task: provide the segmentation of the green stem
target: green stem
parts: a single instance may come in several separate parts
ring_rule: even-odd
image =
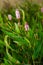
[[[9,45],[7,41],[8,35],[6,35],[4,39],[5,45],[6,43],[7,48],[11,49],[13,52],[13,50],[10,45]]]
[[[19,8],[23,15],[23,25],[25,22],[25,14],[23,9]]]
[[[34,59],[33,61],[33,65],[35,65]]]

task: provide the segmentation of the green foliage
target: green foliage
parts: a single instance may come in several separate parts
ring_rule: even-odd
[[[34,65],[35,59],[37,61],[38,59],[38,62],[41,62],[41,60],[43,57],[43,22],[42,24],[43,17],[43,13],[41,13],[40,8],[41,7],[36,4],[33,4],[26,2],[23,7],[21,6],[18,8],[20,12],[21,17],[20,22],[20,26],[18,25],[18,21],[20,20],[16,19],[15,14],[16,9],[14,8],[9,9],[7,10],[5,9],[0,12],[0,57],[1,61],[0,64],[3,65],[23,65],[21,64],[26,65],[24,64],[32,65],[33,64]],[[30,30],[29,28],[29,31],[25,31],[24,26],[26,21],[27,22],[28,22]],[[8,14],[11,14],[12,15],[12,19],[11,22],[8,18]]]

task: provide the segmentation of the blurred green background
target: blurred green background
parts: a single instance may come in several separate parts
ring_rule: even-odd
[[[25,0],[0,0],[0,10],[2,8],[5,2],[9,2],[12,6],[16,6],[16,4],[19,5],[20,4],[21,6],[23,2],[24,3]],[[43,0],[28,0],[29,1],[35,3],[37,3],[41,5],[43,4]],[[27,0],[26,0],[26,1],[27,1]]]

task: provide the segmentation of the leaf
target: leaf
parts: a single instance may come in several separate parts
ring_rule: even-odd
[[[5,45],[5,44],[1,39],[0,41],[0,45]]]
[[[14,58],[9,54],[8,49],[6,46],[6,51],[8,58],[11,62],[16,63],[18,61],[18,65],[20,63],[16,58]]]
[[[27,40],[23,38],[17,34],[12,33],[5,30],[2,30],[4,33],[12,38],[13,38],[14,42],[16,42],[19,46],[24,45],[28,46],[29,44],[29,42],[25,41]]]
[[[8,60],[4,58],[4,65],[9,65],[8,61],[6,61]],[[11,65],[11,64],[10,63],[10,65]]]
[[[7,41],[8,35],[6,35],[4,39],[5,45],[13,51],[12,47],[9,45]]]
[[[18,33],[20,33],[20,31],[18,26],[19,25],[15,23],[15,31]]]
[[[0,26],[3,25],[3,19],[0,13]]]
[[[25,14],[24,10],[20,8],[21,13],[22,11],[23,17],[23,25],[25,22]]]
[[[37,42],[36,47],[35,45],[34,51],[32,57],[32,59],[34,59],[38,58],[39,54],[40,50],[41,52],[42,43],[41,42]]]

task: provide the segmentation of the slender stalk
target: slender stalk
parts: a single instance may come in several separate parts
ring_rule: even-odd
[[[34,59],[33,61],[33,65],[35,65]]]

